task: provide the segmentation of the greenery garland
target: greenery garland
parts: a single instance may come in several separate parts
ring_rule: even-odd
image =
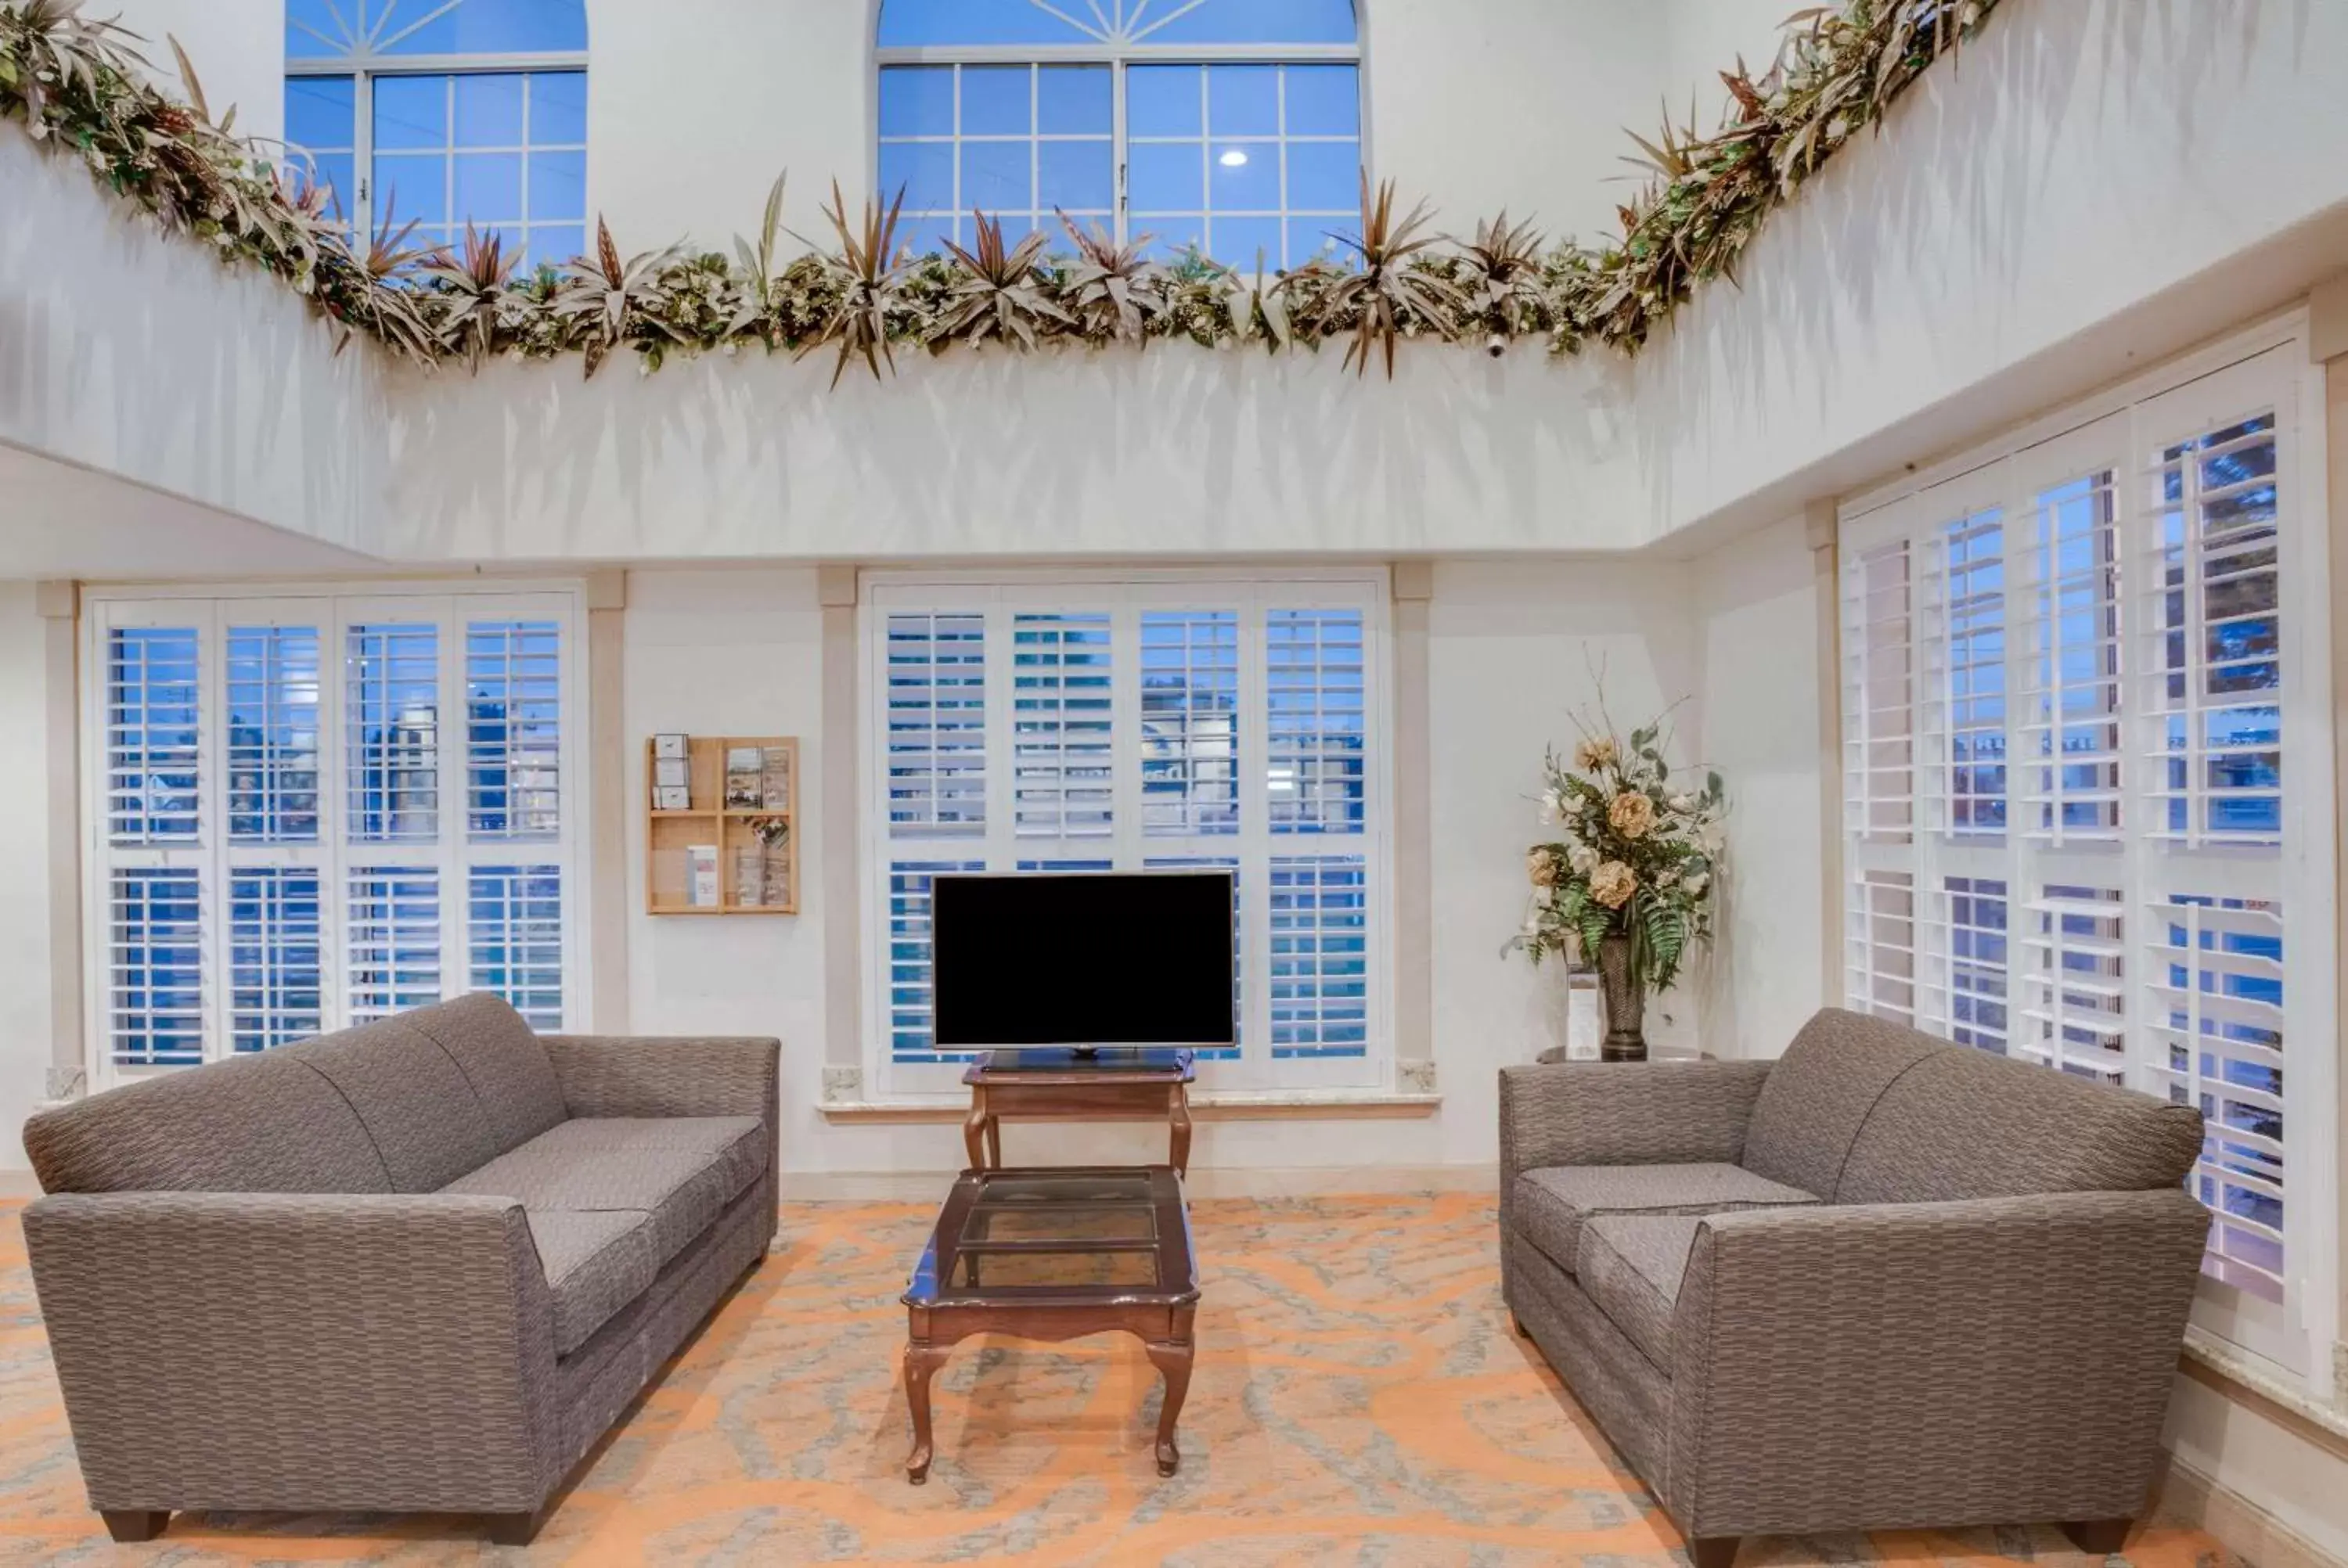
[[[1066,251],[1034,233],[1013,244],[983,215],[972,247],[914,257],[898,245],[898,210],[870,201],[851,214],[835,185],[827,212],[835,244],[780,261],[780,179],[769,198],[761,233],[729,257],[677,247],[626,258],[599,220],[594,254],[521,276],[495,236],[444,250],[413,246],[394,215],[355,244],[318,193],[283,176],[269,151],[211,118],[195,73],[172,40],[189,105],[151,87],[133,34],[80,15],[82,0],[0,0],[0,117],[20,121],[36,142],[77,156],[118,195],[236,260],[284,278],[343,330],[417,364],[582,354],[590,376],[617,350],[633,350],[647,373],[675,352],[832,351],[839,375],[858,362],[878,377],[899,348],[1106,346],[1169,340],[1279,351],[1344,341],[1349,368],[1392,367],[1400,339],[1478,340],[1495,355],[1528,338],[1568,354],[1590,341],[1634,354],[1704,281],[1727,275],[1770,213],[1922,74],[1979,27],[1999,0],[1852,0],[1797,14],[1769,69],[1722,71],[1730,99],[1724,126],[1709,136],[1666,122],[1659,143],[1634,136],[1651,180],[1621,212],[1623,234],[1599,248],[1556,243],[1503,214],[1459,243],[1432,235],[1424,206],[1397,217],[1392,187],[1364,189],[1359,230],[1339,237],[1344,257],[1280,272],[1224,267],[1193,252],[1163,265],[1099,231],[1066,224]]]

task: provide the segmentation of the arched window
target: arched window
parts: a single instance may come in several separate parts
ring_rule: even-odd
[[[482,231],[499,231],[527,265],[567,260],[584,250],[587,26],[583,0],[286,0],[286,136],[296,168],[331,190],[351,227],[364,235],[387,211],[419,223],[410,242],[460,242],[469,219]]]
[[[1360,34],[1353,0],[883,0],[878,26],[880,188],[891,195],[903,189],[909,242],[927,250],[947,236],[969,243],[973,209],[1002,219],[1007,239],[1042,226],[1058,234],[1055,208],[1131,239],[1150,233],[1161,256],[1193,245],[1227,264],[1294,266],[1334,244],[1329,231],[1354,225],[1362,160]]]

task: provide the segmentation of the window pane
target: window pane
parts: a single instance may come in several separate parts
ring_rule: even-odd
[[[550,220],[559,223],[567,219],[578,227],[586,211],[584,191],[585,155],[581,152],[532,153],[529,159],[528,215],[533,227]]]
[[[396,211],[400,220],[417,220],[424,225],[446,226],[451,216],[448,162],[445,155],[383,154],[376,158],[376,210],[378,215]]]
[[[1276,137],[1282,132],[1280,67],[1276,66],[1215,66],[1208,68],[1208,128],[1219,137]]]
[[[1045,66],[1039,70],[1037,90],[1038,131],[1047,135],[1091,135],[1106,137],[1113,132],[1113,87],[1110,67],[1104,66]]]
[[[1086,5],[1042,5],[1031,0],[884,0],[880,15],[877,40],[881,48],[950,44],[1071,44],[1099,41],[1103,34],[1089,26],[1079,26],[1076,18],[1090,19],[1092,13]]]
[[[537,1030],[553,1031],[564,1027],[561,869],[553,865],[475,866],[470,873],[469,944],[471,956],[470,988],[501,996]]]
[[[1333,136],[1357,139],[1360,130],[1359,68],[1352,65],[1289,65],[1282,67],[1286,134],[1292,136]]]
[[[1270,864],[1272,1044],[1273,1058],[1358,1057],[1367,1052],[1367,911],[1365,866],[1362,856],[1300,858],[1274,857]]]
[[[455,78],[455,143],[461,147],[488,148],[517,148],[524,142],[525,77],[518,73],[460,75]]]
[[[347,961],[346,984],[349,1022],[355,1025],[441,1000],[439,901],[438,872],[428,867],[361,867],[350,873],[345,917]]]
[[[196,628],[118,628],[108,637],[108,784],[110,835],[113,843],[193,842],[198,835],[200,667]]]
[[[355,84],[351,77],[288,77],[285,95],[286,140],[311,152],[350,149],[355,145]]]
[[[1365,826],[1366,693],[1363,617],[1357,610],[1271,610],[1267,618],[1267,673],[1269,694],[1266,772],[1271,830],[1276,834],[1361,833]]]
[[[960,128],[963,136],[1029,136],[1034,129],[1032,68],[1023,66],[968,66],[961,68]]]
[[[1294,213],[1331,213],[1334,219],[1320,222],[1319,229],[1357,229],[1360,208],[1360,150],[1356,141],[1334,142],[1293,142],[1286,147],[1288,209]]]
[[[587,140],[587,77],[584,72],[532,72],[528,78],[530,143],[538,147],[559,146],[583,147]]]
[[[231,876],[231,1048],[237,1052],[259,1051],[314,1036],[323,1029],[320,878],[315,869],[263,867],[238,870]]]
[[[116,869],[110,883],[110,1002],[112,1061],[120,1067],[143,1067],[191,1064],[201,1060],[203,1037],[201,908],[198,872],[182,868]]]
[[[985,817],[984,746],[984,621],[979,614],[917,613],[890,615],[887,638],[887,761],[889,808],[892,836],[976,836],[983,834]]]
[[[519,154],[458,154],[454,160],[455,216],[459,220],[469,220],[482,225],[512,223],[525,217],[522,186],[522,159]]]
[[[951,214],[955,211],[953,172],[954,149],[950,143],[882,143],[879,159],[880,190],[885,200],[895,200],[901,190],[905,212]]]
[[[1137,40],[1156,44],[1204,44],[1353,43],[1359,37],[1352,0],[1206,0],[1196,6],[1154,7],[1146,11],[1128,5],[1128,20],[1138,15],[1140,22],[1132,28]]]
[[[589,46],[584,0],[367,0],[364,9],[376,49],[386,54],[432,55],[582,52]],[[352,15],[353,0],[333,0],[345,16]]]
[[[879,132],[883,138],[905,137],[952,137],[955,131],[954,103],[954,67],[890,67],[880,69],[879,82]]]
[[[433,624],[386,623],[352,626],[348,631],[346,653],[346,737],[348,760],[350,835],[355,841],[428,841],[437,836],[438,817],[438,630]]]
[[[1209,173],[1210,213],[1280,213],[1282,204],[1279,146],[1276,142],[1217,140],[1210,144]]]
[[[1282,266],[1282,225],[1277,218],[1217,216],[1210,220],[1210,254],[1252,273],[1261,256],[1264,268],[1276,270]]]
[[[1047,212],[1056,207],[1071,213],[1097,212],[1107,215],[1113,208],[1115,186],[1111,144],[1106,140],[1044,142],[1038,146],[1040,185],[1037,210]]]
[[[376,150],[440,149],[449,143],[448,105],[451,79],[441,75],[380,77],[374,83],[373,143]]]
[[[231,627],[227,634],[228,805],[231,843],[315,842],[319,835],[319,768],[320,637],[314,626]]]
[[[469,829],[473,838],[551,838],[561,825],[561,641],[559,625],[553,621],[499,620],[472,622],[467,632],[468,766]]]
[[[1202,67],[1181,66],[1139,66],[1128,67],[1127,77],[1127,127],[1130,137],[1199,137],[1203,131]]]
[[[1204,208],[1204,177],[1202,147],[1194,143],[1137,144],[1130,149],[1128,177],[1132,209],[1137,214],[1148,212],[1198,212]]]
[[[1015,831],[1022,835],[1098,836],[1111,832],[1112,741],[1110,627],[1107,614],[1021,614],[1014,621],[1014,750]]]
[[[524,264],[532,271],[543,266],[558,266],[582,254],[584,251],[584,232],[582,225],[557,225],[543,227],[533,225],[529,231],[529,246]]]
[[[1031,161],[1033,142],[1022,140],[1011,142],[963,142],[961,149],[961,208],[992,216],[1007,212],[1024,215],[1035,210]]]

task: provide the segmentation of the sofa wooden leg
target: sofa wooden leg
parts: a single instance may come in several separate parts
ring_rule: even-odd
[[[170,1511],[127,1510],[103,1510],[101,1517],[112,1540],[118,1542],[131,1543],[152,1541],[162,1533],[170,1517]]]
[[[527,1546],[532,1543],[551,1513],[551,1507],[542,1507],[532,1512],[502,1513],[490,1516],[490,1538],[494,1543],[504,1546]]]
[[[1531,1336],[1523,1324],[1520,1318],[1512,1313],[1510,1318],[1512,1327],[1516,1334],[1521,1337],[1529,1339]]]
[[[1686,1549],[1694,1568],[1731,1568],[1741,1542],[1739,1535],[1689,1539]]]
[[[2108,1556],[2120,1551],[2136,1522],[2130,1516],[2090,1521],[2064,1522],[2060,1526],[2064,1532],[2082,1552],[2099,1556]]]

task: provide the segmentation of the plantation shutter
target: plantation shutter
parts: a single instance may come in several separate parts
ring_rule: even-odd
[[[2322,1081],[2294,1059],[2295,1040],[2323,1051],[2335,1026],[2333,977],[2288,979],[2283,909],[2310,911],[2307,951],[2327,951],[2334,921],[2327,684],[2322,661],[2323,571],[2293,578],[2295,552],[2322,560],[2312,524],[2291,525],[2292,351],[2286,347],[2214,371],[1845,520],[1840,555],[1848,1003],[2026,1062],[2198,1105],[2209,1132],[2189,1184],[2215,1215],[2198,1317],[2203,1326],[2290,1369],[2316,1365],[2311,1334],[2339,1265],[2291,1175],[2332,1116],[2322,1093],[2294,1101],[2291,1085]],[[2287,703],[2286,676],[2319,687]]]
[[[212,599],[92,593],[92,863],[93,1071],[99,1082],[280,1045],[476,989],[503,994],[541,1029],[570,1021],[572,832],[562,795],[571,744],[562,721],[576,678],[567,627],[576,597],[550,593],[310,597],[258,590]],[[462,712],[464,733],[449,735],[445,716]]]
[[[1381,1084],[1381,963],[1377,641],[1385,594],[1362,577],[1233,583],[1180,572],[1125,579],[1104,573],[942,583],[875,583],[867,629],[871,685],[870,825],[874,843],[872,1010],[879,1071],[896,1092],[954,1094],[961,1064],[935,1053],[930,913],[934,877],[955,872],[1229,871],[1233,881],[1236,1045],[1204,1052],[1225,1085],[1357,1087]]]

